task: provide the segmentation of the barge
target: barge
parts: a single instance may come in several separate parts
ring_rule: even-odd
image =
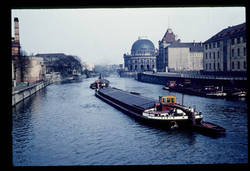
[[[226,131],[225,128],[222,127],[218,125],[214,124],[210,122],[201,121],[200,124],[197,124],[193,125],[194,130],[208,134],[218,134],[222,135],[225,134]]]
[[[110,87],[105,87],[107,88],[96,89],[95,95],[102,100],[126,113],[130,114],[130,115],[147,122],[155,123],[159,126],[170,127],[176,127],[191,126],[195,124],[199,124],[203,117],[202,113],[200,111],[199,113],[194,110],[194,108],[184,106],[177,102],[175,96],[160,96],[159,101],[149,98],[142,96],[138,93],[130,92]]]

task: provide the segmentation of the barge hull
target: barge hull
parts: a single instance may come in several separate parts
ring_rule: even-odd
[[[139,121],[144,122],[142,123],[153,124],[155,126],[163,127],[165,128],[169,128],[175,124],[176,121],[178,125],[180,127],[192,126],[191,125],[191,121],[186,119],[175,121],[157,120],[151,119],[144,117],[140,114],[137,113],[122,106],[117,104],[110,100],[104,97],[98,93],[94,94],[100,99],[109,104],[117,109],[130,116]]]
[[[176,124],[180,127],[184,127],[192,125],[192,121],[189,119],[180,119],[176,120],[176,119],[171,120],[171,119],[166,120],[162,119],[152,119],[147,117],[142,114],[145,110],[150,109],[155,107],[155,105],[156,101],[152,99],[138,95],[128,92],[114,88],[104,88],[97,91],[96,91],[95,95],[102,100],[116,108],[129,115],[135,118],[143,121],[148,123],[152,123],[158,126],[162,126],[167,127],[172,126]],[[201,117],[200,119],[195,119],[198,123],[201,119]]]

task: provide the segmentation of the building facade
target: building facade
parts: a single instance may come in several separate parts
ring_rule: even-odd
[[[42,57],[44,61],[44,65],[46,66],[46,74],[49,74],[55,72],[59,72],[63,77],[66,76],[74,74],[80,74],[82,71],[82,66],[81,61],[77,56],[67,55],[63,53],[45,53],[43,54],[36,54],[37,57]]]
[[[22,77],[21,73],[21,69],[20,52],[20,47],[21,49],[19,38],[19,22],[18,18],[15,17],[14,20],[14,37],[11,38],[11,49],[12,73],[12,86],[15,87],[16,85],[16,81],[21,81],[21,77]]]
[[[166,54],[166,59],[168,62],[168,63],[167,69],[170,71],[198,71],[203,69],[203,50],[202,43],[194,43],[196,42],[190,43],[185,43],[175,42],[165,48]]]
[[[133,43],[131,50],[131,54],[124,54],[124,66],[126,71],[135,72],[153,71],[156,70],[156,54],[154,45],[150,40],[146,39],[139,38],[138,40]]]
[[[170,45],[174,42],[180,41],[181,40],[177,40],[176,41],[177,37],[172,31],[172,29],[168,28],[162,39],[158,43],[159,47],[159,51],[158,52],[156,64],[157,66],[157,71],[160,72],[166,72],[166,68],[168,68],[168,64],[167,53],[168,53],[166,47]]]
[[[157,70],[158,72],[179,71],[198,71],[203,69],[203,52],[202,43],[194,43],[196,42],[188,43],[182,43],[179,38],[177,41],[177,35],[174,34],[170,28],[168,28],[161,41],[159,41],[159,53],[157,57]]]
[[[23,54],[21,54],[21,50],[19,32],[19,21],[17,17],[15,17],[14,20],[14,38],[11,39],[11,47],[12,53],[11,51],[12,65],[12,86],[14,87],[16,86],[16,82],[32,82],[39,81],[43,80],[44,77],[45,67],[43,64],[43,58],[39,57],[26,56]]]
[[[27,56],[29,57],[24,57],[24,63],[25,67],[23,71],[24,72],[23,76],[23,80],[24,82],[28,82],[30,83],[43,80],[45,77],[45,69],[46,71],[44,64],[43,59],[42,57],[32,56]]]
[[[204,54],[203,63],[204,71],[209,72],[246,72],[247,70],[246,51],[246,23],[242,23],[244,24],[241,24],[224,29],[206,41],[204,43]]]

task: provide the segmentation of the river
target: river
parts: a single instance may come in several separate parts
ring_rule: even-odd
[[[184,104],[188,106],[192,106],[203,113],[205,121],[212,122],[226,128],[226,136],[212,137],[188,130],[169,130],[152,127],[136,120],[107,104],[94,96],[94,90],[89,88],[90,83],[94,82],[96,78],[85,79],[81,82],[58,84],[52,84],[12,108],[12,158],[14,166],[69,166],[110,165],[157,165],[180,164],[235,164],[248,163],[248,128],[247,105],[246,101],[208,98],[188,95],[184,95]],[[144,96],[150,97],[156,99],[162,95],[175,95],[180,103],[182,98],[181,94],[162,90],[162,86],[158,85],[139,82],[131,78],[120,78],[117,76],[112,76],[105,78],[110,81],[111,86],[126,90],[139,92]]]

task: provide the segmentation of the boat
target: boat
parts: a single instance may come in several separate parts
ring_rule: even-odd
[[[109,81],[105,79],[102,78],[101,73],[99,77],[98,79],[99,80],[97,80],[93,83],[90,85],[91,90],[92,89],[96,89],[100,88],[109,87]]]
[[[222,91],[214,91],[216,92],[211,92],[206,94],[207,97],[226,97],[227,95],[228,94]]]
[[[193,128],[198,131],[200,131],[204,133],[213,134],[225,134],[226,130],[226,129],[220,126],[213,123],[202,121],[198,124],[193,125]]]
[[[175,96],[160,96],[159,101],[143,96],[139,94],[135,94],[128,91],[126,91],[112,87],[105,87],[96,89],[95,94],[98,98],[120,110],[134,117],[147,122],[154,123],[158,125],[162,125],[165,127],[175,127],[192,126],[193,123],[197,123],[199,124],[203,117],[202,112],[196,112],[194,108],[184,106],[177,102]]]
[[[228,93],[228,97],[246,97],[247,95],[247,91],[243,89],[232,89],[234,90],[229,90]]]

